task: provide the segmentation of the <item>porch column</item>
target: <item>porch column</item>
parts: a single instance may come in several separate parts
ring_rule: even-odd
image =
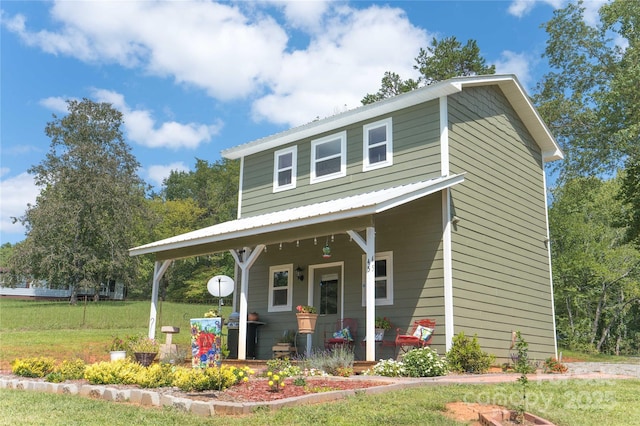
[[[164,262],[156,261],[154,265],[154,271],[152,287],[152,291],[150,315],[148,335],[150,339],[155,339],[155,332],[157,317],[157,310],[159,291],[159,284],[161,279],[173,260],[165,260]]]
[[[375,227],[367,227],[366,232],[366,242],[356,231],[346,231],[351,237],[361,248],[365,253],[366,261],[365,290],[366,312],[365,330],[366,340],[366,361],[375,361]]]
[[[264,245],[259,245],[252,251],[248,248],[244,248],[244,258],[242,259],[238,250],[232,250],[230,251],[241,271],[240,299],[239,302],[239,330],[238,353],[238,360],[246,360],[246,348],[247,326],[248,304],[247,299],[248,293],[249,271],[254,262],[255,262],[264,249]]]

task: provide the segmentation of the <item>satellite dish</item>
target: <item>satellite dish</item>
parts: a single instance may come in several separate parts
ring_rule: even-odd
[[[222,275],[218,275],[213,277],[208,281],[207,288],[208,292],[212,295],[218,297],[225,297],[229,295],[233,292],[234,288],[234,283],[233,279],[227,276]]]

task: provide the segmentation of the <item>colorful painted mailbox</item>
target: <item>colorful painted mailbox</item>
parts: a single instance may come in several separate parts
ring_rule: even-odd
[[[221,344],[222,318],[217,317],[215,318],[196,318],[190,320],[191,328],[192,367],[197,368],[202,368],[221,365]]]

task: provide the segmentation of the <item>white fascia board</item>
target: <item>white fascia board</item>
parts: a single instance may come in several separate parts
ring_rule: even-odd
[[[399,110],[461,91],[462,87],[458,82],[449,80],[399,95],[368,105],[362,106],[352,110],[316,121],[270,136],[221,151],[222,156],[229,159],[237,159],[252,154],[277,147],[306,138],[312,137],[322,133],[327,132],[358,122],[370,119]]]

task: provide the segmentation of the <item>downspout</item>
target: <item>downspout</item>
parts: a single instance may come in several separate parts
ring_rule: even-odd
[[[543,163],[542,173],[543,181],[543,186],[545,205],[546,236],[545,244],[547,249],[549,271],[550,287],[551,304],[553,328],[554,350],[554,355],[556,359],[558,359],[557,338],[557,333],[556,324],[554,291],[552,267],[551,254],[551,246],[549,226],[547,193],[546,176]]]
[[[174,260],[166,260],[161,263],[160,261],[156,261],[154,265],[154,271],[152,288],[152,292],[149,325],[148,336],[151,340],[155,338],[155,331],[157,323],[158,300],[159,290],[159,284],[164,274],[173,261]]]
[[[375,268],[375,227],[366,227],[366,240],[361,237],[357,232],[350,230],[347,232],[351,237],[361,248],[365,252],[366,262],[365,294],[366,312],[365,328],[366,342],[366,361],[375,361]]]
[[[452,247],[451,224],[452,219],[451,208],[451,191],[449,187],[442,191],[442,214],[443,234],[442,238],[443,246],[443,273],[444,301],[445,331],[445,347],[447,352],[451,348],[454,332],[453,280],[452,266],[453,262],[452,257]],[[447,96],[439,97],[440,131],[441,169],[441,176],[449,176],[450,170],[448,120],[448,107]]]

